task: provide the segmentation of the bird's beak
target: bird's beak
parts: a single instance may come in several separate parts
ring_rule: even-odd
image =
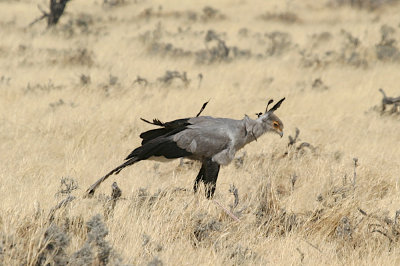
[[[283,131],[281,127],[280,127],[276,129],[276,133],[278,133],[282,139],[283,135]]]

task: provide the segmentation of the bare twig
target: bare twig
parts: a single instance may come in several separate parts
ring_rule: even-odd
[[[66,5],[69,0],[50,0],[49,9],[50,9],[50,13],[44,11],[39,5],[38,8],[42,13],[42,16],[39,17],[29,24],[28,27],[29,27],[40,21],[45,18],[47,18],[47,25],[48,27],[53,26],[57,24],[65,9]]]
[[[49,16],[50,14],[45,11],[40,5],[37,6],[38,8],[44,15]]]
[[[288,147],[293,147],[296,154],[302,155],[304,153],[303,149],[305,148],[309,148],[313,153],[316,152],[316,148],[314,146],[307,142],[302,142],[301,144],[297,145],[296,145],[299,140],[299,137],[300,131],[297,127],[295,130],[295,135],[293,138],[290,134],[288,137],[289,141],[288,143]],[[289,150],[287,150],[283,155],[283,157],[287,156],[289,154]],[[261,114],[256,114],[259,115]]]
[[[298,178],[298,177],[295,172],[290,179],[291,183],[292,187],[291,185],[292,191],[294,191],[294,187],[296,182]]]
[[[365,211],[360,208],[358,208],[359,211],[362,215],[367,216],[369,215],[365,212]]]
[[[240,222],[240,219],[231,212],[221,204],[217,201],[214,199],[213,198],[212,202],[224,210],[225,212],[226,213],[233,219],[238,222]]]
[[[198,76],[199,81],[198,85],[198,89],[200,89],[203,78],[203,74],[201,73],[199,73]]]
[[[42,16],[41,16],[37,18],[28,25],[28,27],[30,27],[34,25],[36,23],[49,16],[49,14],[47,12],[43,11],[43,10],[38,4],[38,9],[42,12]]]
[[[395,214],[394,223],[396,226],[398,224],[400,216],[400,210],[397,210]]]
[[[165,75],[157,79],[158,81],[163,83],[168,86],[171,85],[173,79],[181,79],[185,86],[186,87],[188,87],[190,83],[190,81],[187,77],[187,73],[185,71],[181,73],[180,73],[177,71],[166,71]]]
[[[148,84],[148,83],[147,79],[143,78],[139,76],[138,75],[135,81],[133,81],[132,85],[135,85],[136,83],[140,85],[142,85],[146,87]]]
[[[54,207],[50,210],[49,215],[49,220],[50,222],[54,220],[54,215],[57,210],[61,208],[66,206],[76,198],[77,197],[73,196],[69,195],[69,196],[62,200]]]
[[[358,164],[358,158],[354,157],[356,158],[353,158],[354,164],[354,170],[353,185],[354,189],[356,186],[356,177],[357,177],[356,173],[356,169],[358,165],[357,162]]]
[[[301,257],[300,258],[302,264],[305,256],[305,255],[298,247],[296,249],[299,253]]]
[[[388,239],[390,243],[390,245],[393,241],[393,239],[386,233],[378,229],[375,229],[370,232],[372,233],[379,233],[388,238]]]
[[[292,136],[289,135],[289,141],[288,146],[290,146],[294,145],[297,141],[300,131],[296,126],[295,132],[295,136],[293,139]]]
[[[78,189],[78,185],[76,181],[72,178],[68,177],[64,177],[60,179],[61,184],[59,190],[55,195],[57,196],[62,195],[70,195],[74,190]]]
[[[312,247],[321,253],[324,253],[318,248],[319,247],[315,245],[308,241],[309,240],[303,239],[303,241],[304,241]]]
[[[239,199],[238,190],[233,183],[232,185],[231,183],[229,190],[229,192],[233,194],[234,198],[234,202],[233,205],[229,206],[231,207],[231,211],[237,207],[239,203]]]
[[[300,144],[296,149],[298,151],[299,151],[304,148],[306,147],[312,149],[310,150],[315,151],[315,147],[307,142],[304,142]]]
[[[379,89],[383,96],[382,103],[382,114],[386,109],[386,105],[389,105],[393,104],[394,106],[392,110],[393,113],[397,111],[397,107],[400,106],[400,96],[398,97],[388,97],[382,88]]]

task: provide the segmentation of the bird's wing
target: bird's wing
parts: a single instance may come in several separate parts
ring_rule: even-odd
[[[197,117],[189,119],[189,124],[185,130],[179,132],[173,136],[173,141],[177,143],[178,147],[182,148],[196,156],[206,158],[210,158],[222,151],[232,146],[235,127],[235,120],[209,117]]]
[[[150,141],[151,140],[161,136],[165,136],[171,134],[175,134],[180,131],[185,129],[189,125],[189,121],[188,123],[189,118],[184,118],[186,119],[180,119],[164,123],[156,119],[153,120],[153,123],[143,119],[142,120],[146,122],[151,124],[160,126],[162,128],[158,128],[150,130],[149,130],[140,134],[140,138],[142,138],[142,145]]]

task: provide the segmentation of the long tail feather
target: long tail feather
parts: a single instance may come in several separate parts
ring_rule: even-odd
[[[86,192],[87,196],[92,196],[99,185],[104,181],[110,176],[114,174],[118,174],[122,169],[135,163],[139,161],[140,160],[136,157],[130,159],[116,168],[111,171],[107,174],[98,180],[88,188]]]

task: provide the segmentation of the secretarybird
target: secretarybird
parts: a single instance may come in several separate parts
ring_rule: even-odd
[[[117,174],[124,168],[143,160],[151,159],[174,159],[183,157],[194,160],[200,161],[202,165],[194,183],[194,191],[197,192],[200,181],[204,183],[206,196],[209,199],[213,197],[220,168],[221,165],[228,165],[234,158],[236,152],[247,144],[257,139],[266,132],[274,132],[283,137],[283,122],[273,113],[278,109],[285,98],[283,98],[268,110],[268,107],[274,100],[269,101],[266,108],[265,113],[258,113],[258,118],[254,120],[250,118],[246,115],[242,120],[237,120],[226,118],[216,118],[208,116],[199,116],[207,103],[205,103],[199,113],[196,117],[180,119],[164,123],[156,119],[152,122],[142,119],[143,121],[161,127],[141,133],[142,145],[132,151],[121,165],[111,171],[92,185],[87,191],[88,195],[94,194],[96,188],[106,179],[113,174]]]

